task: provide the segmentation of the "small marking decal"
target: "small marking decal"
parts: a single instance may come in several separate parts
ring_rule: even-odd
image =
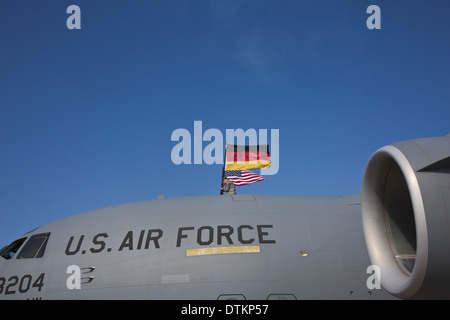
[[[212,255],[216,254],[239,253],[259,253],[260,251],[260,246],[227,246],[225,247],[214,247],[210,248],[190,249],[186,250],[186,256],[191,256]]]

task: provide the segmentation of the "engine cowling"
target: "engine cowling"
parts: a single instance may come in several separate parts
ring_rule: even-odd
[[[368,163],[364,175],[361,193],[361,205],[364,234],[371,263],[380,267],[381,273],[381,286],[391,294],[400,298],[435,299],[450,299],[450,135],[441,137],[411,140],[397,143],[381,148],[373,154]]]

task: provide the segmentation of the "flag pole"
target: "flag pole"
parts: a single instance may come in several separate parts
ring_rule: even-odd
[[[222,172],[222,177],[220,181],[220,195],[223,195],[222,183],[224,176],[225,169],[226,153],[227,145],[226,143],[224,154],[224,158]]]

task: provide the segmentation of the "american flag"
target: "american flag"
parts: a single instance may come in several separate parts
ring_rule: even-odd
[[[260,175],[254,173],[248,170],[234,170],[232,171],[225,171],[225,175],[224,176],[233,182],[236,186],[240,186],[245,185],[264,180],[264,177]]]

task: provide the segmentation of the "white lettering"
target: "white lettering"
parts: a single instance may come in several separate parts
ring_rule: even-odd
[[[211,141],[211,138],[214,137],[214,141],[207,146],[205,148],[203,152],[203,158],[205,163],[209,165],[215,163],[219,163],[223,161],[223,140],[222,133],[217,129],[209,129],[205,131],[203,137],[203,141]],[[213,150],[214,152],[214,156],[212,156]]]
[[[66,272],[67,274],[71,274],[68,278],[66,282],[66,285],[69,290],[77,289],[81,289],[81,271],[79,266],[75,265],[70,265],[69,267],[68,265]]]
[[[366,13],[369,14],[373,14],[367,18],[366,24],[367,28],[371,30],[376,29],[381,29],[381,11],[379,6],[375,5],[371,5],[367,8]]]
[[[67,18],[66,25],[69,30],[77,29],[81,29],[81,11],[79,6],[75,5],[70,5],[65,12],[72,15]]]
[[[271,129],[271,166],[268,168],[264,168],[260,170],[261,175],[274,175],[278,173],[279,167],[279,129]],[[266,131],[265,136],[261,134],[261,129],[260,132],[260,144],[266,144],[265,142],[261,142],[261,137],[265,137],[265,141],[267,141],[267,130],[263,129]]]
[[[182,163],[187,164],[191,164],[191,136],[189,131],[185,129],[180,129],[173,130],[171,137],[171,141],[179,141],[182,137],[182,141],[173,147],[171,154],[171,159],[174,164],[178,165]],[[182,152],[182,156],[180,158],[180,152]]]
[[[377,265],[371,265],[367,268],[366,272],[367,274],[371,274],[368,278],[366,282],[367,288],[370,289],[381,289],[381,270],[379,266]]]
[[[210,317],[212,317],[214,315],[215,307],[198,307],[192,306],[189,303],[187,307],[182,307],[181,314],[186,315],[207,315]]]
[[[202,121],[194,121],[194,134],[193,138],[187,129],[181,128],[176,129],[172,132],[171,141],[180,141],[172,148],[171,155],[171,159],[174,164],[192,164],[192,139],[193,141],[193,164],[200,164],[204,163],[209,165],[214,164],[223,164],[224,148],[223,133],[217,129],[208,129],[203,133]],[[229,144],[235,144],[241,146],[249,145],[250,146],[257,146],[259,141],[259,145],[267,145],[267,129],[259,129],[258,134],[256,130],[252,128],[246,130],[240,129],[226,129],[226,142]],[[279,169],[279,129],[271,129],[270,153],[271,159],[271,166],[268,168],[261,169],[261,174],[266,175],[275,175]],[[203,149],[203,141],[212,141]],[[237,159],[237,163],[243,163],[246,159]]]

